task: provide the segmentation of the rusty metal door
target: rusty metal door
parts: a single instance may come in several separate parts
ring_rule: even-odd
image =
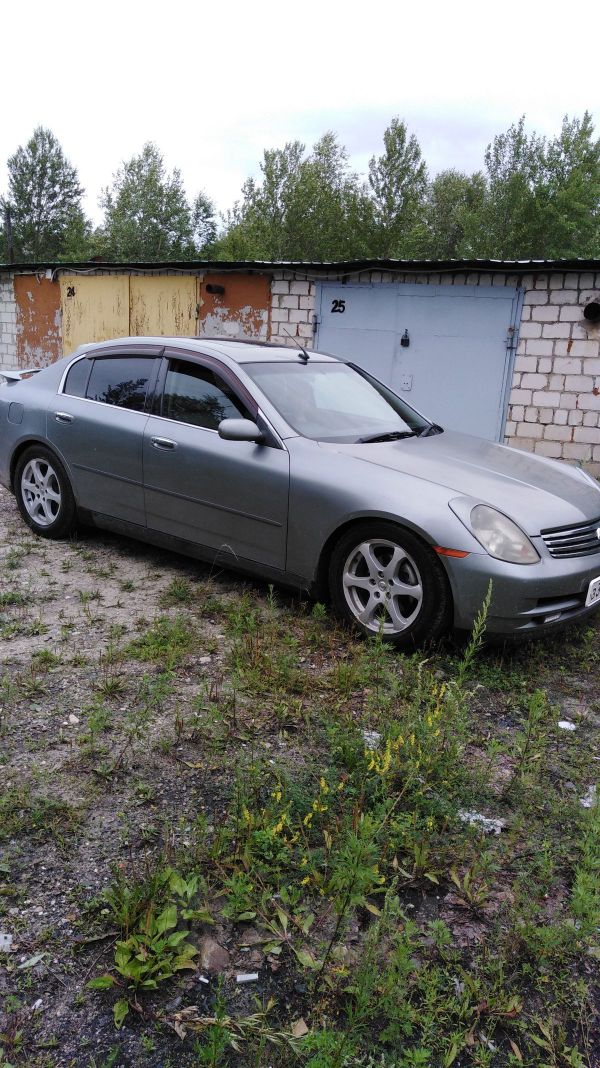
[[[38,274],[14,275],[14,290],[17,309],[17,354],[18,366],[22,368],[43,367],[59,358],[62,354],[60,291],[59,285],[53,281]]]
[[[129,336],[129,276],[92,276],[65,274],[60,279],[62,318],[63,354],[68,354],[81,344]]]
[[[258,340],[267,340],[271,291],[271,281],[269,276],[238,273],[220,274],[210,272],[201,280],[199,288],[199,335],[207,337],[222,336],[234,338],[246,338]]]
[[[129,302],[129,331],[132,336],[176,336],[191,337],[196,334],[197,300],[197,280],[195,276],[150,275],[130,277]]]

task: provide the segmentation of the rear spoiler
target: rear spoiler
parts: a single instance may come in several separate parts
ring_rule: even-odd
[[[4,379],[9,383],[22,380],[27,379],[38,373],[42,368],[30,368],[28,369],[8,370],[0,369],[0,380]]]

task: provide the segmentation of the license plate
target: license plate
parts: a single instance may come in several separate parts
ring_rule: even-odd
[[[600,603],[600,576],[599,576],[591,580],[588,590],[585,605],[587,607]]]

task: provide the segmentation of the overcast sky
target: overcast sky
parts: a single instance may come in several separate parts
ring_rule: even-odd
[[[232,205],[246,176],[258,173],[263,150],[298,138],[310,146],[327,128],[335,130],[349,150],[353,168],[365,174],[370,156],[381,151],[383,131],[396,114],[416,133],[431,172],[452,166],[469,171],[481,167],[486,143],[525,113],[528,127],[548,136],[558,131],[564,113],[580,116],[590,109],[600,135],[600,83],[597,54],[598,3],[586,0],[570,7],[564,3],[508,0],[495,4],[465,0],[420,2],[335,0],[257,0],[250,2],[122,0],[5,3],[0,7],[0,192],[7,190],[6,160],[39,123],[53,129],[86,189],[85,210],[98,221],[98,195],[123,160],[138,152],[146,140],[157,142],[168,168],[179,167],[190,197],[203,188],[223,211]]]

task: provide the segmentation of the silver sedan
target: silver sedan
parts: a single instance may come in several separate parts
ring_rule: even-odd
[[[600,487],[584,471],[440,427],[424,417],[363,370],[326,355],[263,344],[216,339],[132,338],[85,346],[31,377],[6,376],[0,394],[0,481],[14,492],[23,520],[41,537],[68,537],[79,520],[330,598],[336,611],[366,634],[379,634],[399,647],[434,637],[451,627],[470,628],[492,582],[488,630],[500,634],[539,635],[600,608]]]

